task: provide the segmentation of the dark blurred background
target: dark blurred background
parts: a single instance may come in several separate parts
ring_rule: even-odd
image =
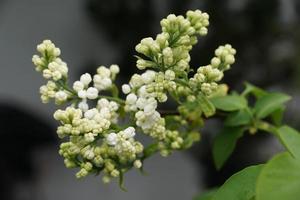
[[[0,199],[7,200],[101,199],[106,200],[115,199],[145,200],[160,199],[187,200],[207,188],[219,185],[231,174],[247,165],[263,162],[281,148],[275,140],[263,134],[247,136],[240,141],[232,157],[221,172],[217,172],[212,165],[210,148],[211,140],[221,126],[212,120],[203,131],[203,140],[188,152],[177,152],[167,159],[156,156],[148,160],[145,168],[149,175],[144,177],[135,171],[128,173],[125,182],[128,192],[119,191],[117,184],[103,185],[99,177],[91,177],[78,181],[74,176],[75,171],[65,169],[62,158],[57,154],[59,142],[55,132],[56,124],[51,116],[56,107],[52,105],[43,105],[40,101],[38,90],[44,81],[31,64],[31,58],[37,44],[44,39],[51,39],[62,51],[62,57],[69,64],[71,80],[75,80],[84,72],[92,72],[100,65],[119,64],[122,72],[118,80],[120,84],[128,81],[131,74],[135,71],[134,47],[142,38],[155,35],[160,32],[159,20],[170,13],[183,14],[189,9],[199,9],[209,13],[211,23],[208,36],[199,40],[199,45],[192,51],[192,66],[196,68],[208,63],[219,44],[231,43],[237,50],[237,62],[226,75],[224,80],[233,89],[241,91],[245,80],[269,90],[284,91],[294,97],[288,106],[285,121],[300,130],[300,88],[300,0],[174,0],[130,0],[126,1],[116,0],[29,0],[25,1],[11,0],[0,0],[0,123],[1,127],[0,152]]]

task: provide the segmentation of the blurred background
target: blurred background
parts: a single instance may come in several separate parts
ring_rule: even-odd
[[[120,84],[128,81],[135,68],[134,47],[142,38],[155,35],[160,32],[159,21],[170,13],[183,14],[189,9],[199,9],[209,13],[211,23],[208,36],[199,40],[199,43],[192,53],[192,66],[196,68],[208,63],[219,44],[231,43],[237,50],[237,62],[226,75],[224,80],[233,89],[241,91],[246,80],[256,85],[272,91],[283,91],[293,96],[293,100],[289,103],[285,121],[300,130],[300,1],[296,0],[168,0],[130,0],[126,1],[116,0],[29,0],[25,1],[15,0],[0,0],[0,125],[1,129],[0,150],[1,155],[0,166],[0,199],[7,200],[101,199],[106,200],[115,199],[132,200],[168,199],[179,200],[192,199],[196,194],[206,189],[222,184],[229,175],[248,165],[263,162],[281,148],[274,139],[263,134],[247,136],[240,140],[236,150],[223,170],[217,172],[213,166],[211,156],[211,140],[220,127],[217,122],[209,121],[203,132],[202,141],[188,152],[177,152],[168,158],[162,158],[158,155],[148,160],[145,167],[149,175],[143,176],[134,170],[126,175],[125,184],[129,192],[122,192],[115,183],[103,186],[100,178],[91,176],[79,181],[74,177],[75,171],[66,169],[57,152],[59,143],[55,132],[56,124],[52,117],[55,108],[54,104],[44,105],[40,102],[39,87],[45,82],[40,75],[35,72],[31,60],[37,44],[44,39],[51,39],[62,51],[62,57],[69,65],[71,81],[75,80],[84,72],[93,72],[100,65],[119,64],[122,72],[118,80]]]

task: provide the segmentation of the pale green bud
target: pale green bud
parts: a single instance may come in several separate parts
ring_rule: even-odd
[[[87,171],[91,171],[93,167],[93,166],[90,162],[86,162],[85,164],[84,162],[83,168],[87,170]]]
[[[71,160],[66,158],[65,160],[64,158],[64,163],[67,168],[72,168],[77,167],[76,163],[72,161]]]
[[[86,169],[82,168],[81,170],[80,168],[80,171],[76,173],[76,178],[82,178],[88,175],[88,171]]]
[[[171,147],[174,149],[179,149],[180,148],[180,144],[179,146],[178,142],[174,141],[176,142],[172,142],[171,145]]]
[[[234,56],[229,54],[230,55],[226,55],[225,58],[225,63],[229,64],[233,64],[235,61],[235,60]]]
[[[202,37],[203,36],[207,35],[208,31],[209,30],[205,27],[201,27],[199,31],[199,33]]]
[[[165,73],[165,79],[170,80],[174,80],[175,78],[175,72],[171,70],[167,70]]]
[[[114,169],[114,170],[110,172],[112,173],[110,173],[112,177],[117,177],[121,174],[120,173],[118,170]]]
[[[211,65],[215,68],[216,68],[220,65],[221,61],[219,58],[215,57],[211,60]]]
[[[155,67],[156,65],[154,62],[142,59],[138,59],[136,63],[138,69],[142,70],[147,68],[150,67]]]
[[[139,160],[135,160],[134,163],[134,167],[138,169],[142,167],[142,162]]]
[[[166,47],[167,45],[168,47],[168,41],[169,37],[170,37],[168,33],[160,33],[162,34],[158,34],[156,38],[156,41],[159,45],[161,49],[162,47],[162,49]]]
[[[109,161],[105,161],[105,168],[109,171],[111,171],[115,169],[115,166]]]
[[[105,175],[105,176],[102,177],[102,179],[103,183],[107,184],[110,183],[111,180],[110,177]]]
[[[190,95],[187,97],[187,101],[192,102],[196,100],[196,97],[194,95]]]
[[[104,162],[103,158],[102,157],[98,155],[98,156],[95,157],[94,160],[93,160],[96,165],[98,165],[98,166],[103,164]]]
[[[160,151],[161,156],[165,157],[169,156],[170,152],[167,150],[165,149]]]
[[[163,56],[164,64],[168,66],[172,64],[173,62],[173,53],[171,48],[169,47],[168,47],[164,49],[162,53],[163,53]]]

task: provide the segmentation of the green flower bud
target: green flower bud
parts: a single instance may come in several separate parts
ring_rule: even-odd
[[[72,168],[77,167],[76,163],[71,160],[66,158],[65,160],[64,158],[64,163],[67,168]]]
[[[110,177],[105,175],[105,176],[102,177],[102,180],[104,184],[106,184],[110,183],[111,180]]]
[[[121,174],[120,173],[118,170],[114,169],[114,170],[110,172],[112,173],[110,173],[112,177],[117,177]]]

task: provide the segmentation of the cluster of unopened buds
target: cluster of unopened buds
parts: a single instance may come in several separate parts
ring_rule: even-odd
[[[127,84],[123,84],[121,88],[123,95],[119,96],[118,89],[114,83],[116,76],[120,70],[118,65],[112,65],[108,68],[101,66],[97,69],[97,73],[93,76],[87,73],[84,74],[69,87],[68,82],[68,68],[66,63],[60,59],[60,51],[50,40],[46,40],[36,48],[41,55],[34,55],[32,59],[37,71],[42,72],[44,78],[48,79],[48,83],[40,88],[41,98],[45,104],[54,98],[56,104],[68,104],[67,108],[63,110],[57,110],[54,114],[54,118],[62,124],[57,128],[58,137],[69,139],[60,145],[59,153],[64,157],[66,167],[71,168],[76,167],[81,168],[76,175],[79,179],[89,174],[103,173],[103,182],[109,182],[112,177],[118,177],[122,182],[124,173],[134,167],[142,170],[144,160],[155,153],[160,152],[162,156],[168,156],[172,151],[189,148],[192,144],[200,139],[200,133],[202,113],[206,115],[205,108],[200,106],[202,110],[194,117],[195,112],[188,112],[195,103],[203,102],[215,94],[223,94],[227,92],[226,87],[218,83],[223,77],[223,72],[229,69],[234,62],[235,50],[229,45],[221,46],[216,49],[215,54],[209,65],[199,67],[195,74],[190,66],[190,51],[197,42],[197,36],[204,36],[208,33],[209,18],[208,14],[198,10],[187,12],[186,17],[171,15],[161,21],[162,31],[156,38],[145,38],[136,46],[136,50],[139,54],[137,58],[137,68],[144,71],[140,74],[134,74]],[[145,134],[153,139],[153,143],[145,147],[135,139],[135,134]],[[166,102],[170,98],[176,106],[171,112],[160,110],[158,104]]]

